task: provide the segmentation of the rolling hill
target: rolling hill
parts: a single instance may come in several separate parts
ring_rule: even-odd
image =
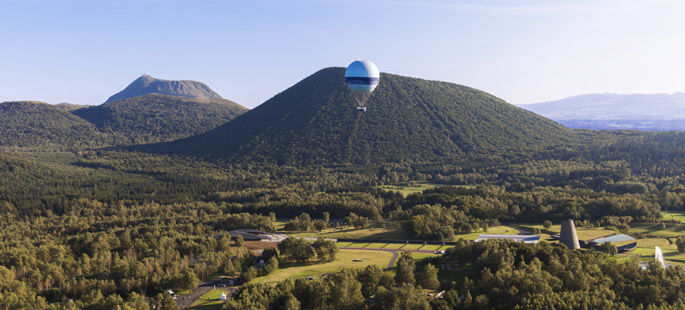
[[[570,97],[554,101],[522,105],[520,106],[540,115],[550,118],[572,128],[603,129],[671,130],[685,130],[685,93],[663,94],[607,94],[590,94]]]
[[[58,103],[60,104],[55,104],[54,106],[66,111],[70,112],[78,109],[90,107],[88,105],[84,105],[65,103]]]
[[[223,98],[206,85],[200,82],[187,80],[181,80],[177,81],[157,79],[149,75],[143,75],[135,80],[123,90],[109,98],[106,103],[132,98],[152,93],[176,96],[194,99],[213,100],[218,100]]]
[[[166,152],[232,161],[272,162],[297,165],[316,164],[367,164],[393,162],[454,162],[465,156],[486,156],[511,152],[534,152],[550,145],[570,141],[575,137],[573,132],[552,121],[507,103],[487,93],[471,88],[450,83],[425,80],[384,73],[378,87],[368,103],[368,112],[356,112],[354,99],[344,82],[344,68],[326,68],[315,73],[238,118],[206,133],[169,143],[146,146],[142,149],[154,152]]]
[[[101,105],[76,110],[72,113],[95,125],[100,131],[114,137],[118,144],[127,144],[149,143],[169,141],[199,134],[216,127],[247,111],[246,108],[226,99],[195,99],[159,94],[147,94],[141,96],[105,103]]]
[[[108,138],[97,130],[95,126],[59,107],[53,106],[46,103],[31,101],[0,102],[0,147],[13,147],[51,149],[57,148],[62,149],[72,149],[105,144]]]

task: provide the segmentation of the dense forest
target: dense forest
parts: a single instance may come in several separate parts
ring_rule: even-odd
[[[235,246],[224,232],[237,228],[258,228],[272,232],[274,218],[311,218],[312,223],[302,224],[310,230],[324,215],[355,226],[390,225],[401,229],[414,238],[442,240],[503,221],[540,221],[573,218],[581,225],[612,225],[619,229],[635,222],[660,222],[660,209],[684,210],[685,192],[681,179],[682,164],[681,134],[602,133],[603,142],[571,150],[532,154],[524,160],[496,159],[454,165],[398,164],[304,168],[291,166],[238,164],[201,161],[190,158],[114,151],[81,151],[70,153],[0,153],[0,212],[2,227],[0,266],[5,279],[0,290],[7,304],[54,308],[110,309],[116,306],[143,309],[152,303],[164,303],[164,288],[189,286],[214,274],[245,274],[244,281],[255,276],[249,267],[259,258]],[[583,255],[542,246],[537,248],[496,242],[484,250],[478,245],[461,244],[445,257],[472,272],[465,281],[441,286],[450,292],[440,301],[416,297],[421,295],[409,284],[386,279],[376,284],[375,298],[434,308],[505,308],[515,302],[524,309],[542,301],[557,304],[559,309],[582,305],[634,308],[678,305],[679,299],[672,290],[682,269],[665,272],[656,270],[640,273],[634,265],[612,263],[600,255]],[[370,276],[351,269],[328,280],[285,282],[267,296],[257,298],[264,308],[287,302],[309,309],[331,301],[324,296],[318,301],[300,298],[314,286],[335,292],[338,283],[361,288]],[[415,179],[445,184],[423,192],[405,196],[377,187],[383,184],[410,184]],[[259,287],[246,286],[228,307],[239,308],[256,300],[250,294],[265,294]],[[659,292],[662,299],[632,297],[652,288],[655,276],[665,279]],[[355,293],[350,305],[366,304],[369,293]],[[633,281],[620,288],[611,282],[619,275]],[[510,299],[507,304],[493,297],[509,289]],[[548,279],[543,286],[525,286],[536,278]],[[286,254],[273,263],[274,268],[288,258]],[[565,270],[579,264],[590,269]],[[517,293],[510,290],[511,280],[516,282]],[[502,292],[486,290],[493,287],[502,287]],[[540,300],[549,290],[556,293]],[[481,274],[484,265],[491,273]],[[435,260],[434,267],[446,263]]]
[[[685,307],[682,285],[685,274],[685,269],[678,267],[665,269],[653,263],[644,271],[634,262],[619,263],[609,259],[602,253],[583,253],[545,244],[535,245],[493,240],[477,243],[461,242],[442,257],[422,261],[420,267],[408,256],[407,262],[399,263],[395,277],[377,267],[371,267],[361,270],[346,270],[318,280],[287,280],[274,287],[262,284],[245,286],[223,309],[448,309],[680,309]],[[465,275],[461,281],[441,284],[434,282],[435,265],[441,268],[457,266]],[[427,298],[420,289],[429,287],[446,290],[442,298]]]
[[[82,150],[98,147],[147,143],[164,142],[199,134],[214,128],[244,113],[247,109],[233,102],[223,99],[203,100],[156,94],[140,96],[90,107],[74,107],[53,105],[37,102],[0,102],[0,150],[63,151]]]
[[[75,148],[83,149],[89,147],[103,145],[103,140],[111,142],[104,134],[100,133],[94,125],[58,107],[40,102],[20,101],[22,102],[6,102],[0,103],[0,147],[14,147],[19,148],[68,150]]]
[[[223,99],[204,100],[157,94],[149,94],[137,97],[125,99],[87,108],[77,109],[71,113],[82,118],[93,124],[103,133],[113,136],[118,141],[118,145],[125,144],[138,144],[170,141],[202,133],[225,123],[245,112],[247,109],[233,102]]]
[[[504,309],[650,309],[683,307],[681,292],[682,267],[641,271],[634,262],[618,262],[596,251],[574,252],[544,244],[533,246],[502,242],[470,243],[461,241],[441,258],[414,261],[410,254],[400,257],[393,276],[376,266],[333,273],[324,278],[288,280],[271,287],[250,282],[287,264],[333,261],[338,248],[323,239],[312,242],[293,239],[257,255],[226,232],[244,227],[274,232],[276,219],[285,220],[288,230],[313,231],[340,224],[398,230],[409,238],[424,240],[449,240],[505,222],[543,222],[574,218],[578,226],[603,226],[626,232],[632,224],[664,224],[660,210],[685,210],[685,134],[674,132],[589,131],[571,130],[479,91],[458,85],[387,75],[364,113],[349,113],[354,108],[340,103],[354,100],[338,80],[342,68],[323,69],[255,109],[207,133],[173,142],[131,147],[123,144],[164,141],[206,130],[200,125],[173,121],[201,118],[218,119],[216,105],[160,95],[148,95],[75,111],[91,123],[60,108],[38,103],[8,103],[1,106],[13,131],[4,132],[0,160],[0,309],[175,309],[166,288],[191,289],[200,281],[223,275],[237,278],[243,286],[226,309],[319,309],[323,308]],[[407,195],[382,187],[391,184],[408,186],[420,181],[433,183],[433,188]],[[435,279],[447,265],[460,272],[452,279]],[[426,298],[418,287],[445,291],[443,298]],[[173,103],[174,109],[165,108],[162,99]]]

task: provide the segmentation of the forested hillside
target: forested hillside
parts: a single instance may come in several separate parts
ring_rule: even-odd
[[[45,148],[76,149],[93,146],[105,145],[109,138],[100,132],[90,123],[60,108],[40,102],[21,101],[23,102],[6,102],[0,103],[0,147]]]
[[[381,82],[368,103],[368,112],[355,112],[356,103],[344,82],[344,68],[326,68],[310,76],[237,119],[207,133],[171,143],[145,148],[155,152],[167,152],[233,161],[272,162],[303,165],[308,164],[366,163],[453,162],[467,156],[534,153],[550,146],[568,143],[574,140],[574,133],[560,125],[478,90],[450,83],[431,81],[388,74],[382,74]]]
[[[334,68],[320,71],[255,109],[208,133],[167,144],[147,145],[157,151],[175,151],[180,155],[90,148],[87,144],[60,152],[15,150],[0,153],[0,277],[0,304],[13,308],[60,309],[145,309],[174,301],[162,293],[169,288],[187,288],[222,273],[247,281],[260,274],[252,267],[260,260],[291,264],[274,249],[271,257],[256,255],[232,242],[225,231],[238,228],[274,230],[277,217],[310,230],[327,225],[323,218],[362,229],[388,229],[414,240],[453,240],[507,223],[535,223],[573,218],[579,227],[600,226],[624,232],[634,227],[680,227],[662,218],[662,210],[685,211],[685,133],[664,133],[572,131],[481,92],[458,85],[385,75],[383,85],[391,89],[373,95],[366,113],[357,112],[345,87],[336,81],[342,70]],[[577,253],[560,248],[493,242],[472,245],[462,241],[439,260],[417,261],[416,283],[409,281],[415,270],[396,272],[406,277],[395,277],[378,267],[332,273],[325,279],[286,281],[275,286],[247,285],[224,308],[279,308],[284,301],[309,309],[357,307],[439,309],[534,308],[540,300],[559,308],[618,308],[681,307],[678,282],[684,270],[678,266],[666,271],[652,267],[643,273],[634,262],[618,262],[596,252]],[[163,129],[186,130],[183,120],[199,118],[182,107],[207,105],[202,115],[213,115],[212,104],[170,96],[152,94],[90,108],[95,126],[54,106],[22,102],[23,116],[57,115],[89,127],[105,143],[145,141],[165,136]],[[458,265],[457,274],[442,275],[437,288],[446,290],[444,300],[428,300],[418,288],[428,263]],[[405,196],[383,185],[410,186],[418,181],[431,183],[431,188]]]
[[[202,133],[223,124],[248,110],[244,107],[228,100],[222,99],[192,99],[175,96],[156,94],[148,94],[132,98],[111,102],[96,106],[75,110],[73,113],[93,124],[102,132],[115,138],[119,145],[149,143],[169,141]]]

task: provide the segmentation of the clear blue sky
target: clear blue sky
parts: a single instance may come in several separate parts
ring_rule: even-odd
[[[685,1],[620,1],[616,0],[540,1],[533,0],[469,1],[296,0],[292,1],[146,0],[0,0],[0,100],[37,100],[55,103],[100,104],[145,71],[152,76],[167,79],[190,79],[204,82],[224,97],[252,108],[321,68],[332,66],[345,66],[354,60],[362,58],[374,61],[383,72],[453,82],[481,89],[516,104],[553,100],[577,94],[600,92],[631,93],[669,93],[685,90]]]

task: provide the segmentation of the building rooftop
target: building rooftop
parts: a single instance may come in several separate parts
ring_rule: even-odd
[[[592,240],[592,242],[598,244],[602,244],[606,242],[614,242],[629,241],[636,240],[632,237],[624,234],[616,234],[618,235],[613,235],[605,237],[603,237]]]
[[[509,235],[487,234],[482,234],[474,241],[477,242],[490,239],[506,239],[521,242],[534,244],[539,242],[541,236],[537,235]]]

